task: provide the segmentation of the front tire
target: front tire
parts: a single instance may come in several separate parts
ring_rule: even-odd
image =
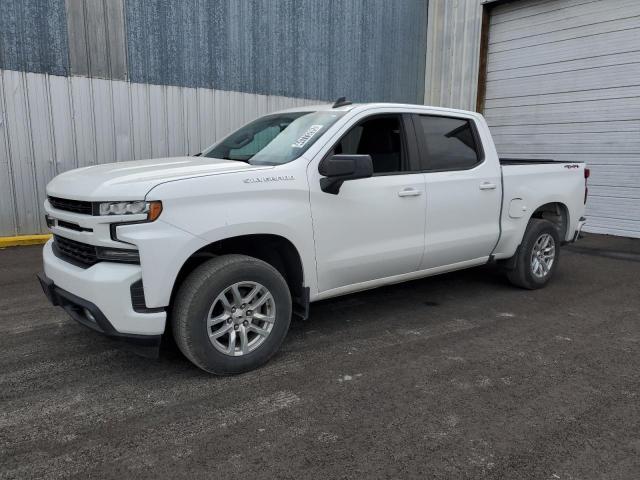
[[[507,277],[512,284],[527,289],[536,289],[544,287],[551,279],[558,265],[560,249],[560,237],[556,226],[547,220],[534,218],[530,220],[524,235],[523,240],[516,254],[515,263],[515,268],[507,272]]]
[[[173,335],[181,352],[198,367],[208,372],[221,375],[236,374],[252,370],[267,362],[278,350],[287,333],[291,319],[292,301],[286,281],[276,269],[267,263],[252,257],[241,255],[224,255],[207,261],[195,269],[180,286],[172,308]]]

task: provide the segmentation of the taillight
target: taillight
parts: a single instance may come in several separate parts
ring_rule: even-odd
[[[588,193],[587,180],[590,176],[590,170],[589,168],[585,168],[584,171],[585,185],[584,200],[584,204],[586,204]]]

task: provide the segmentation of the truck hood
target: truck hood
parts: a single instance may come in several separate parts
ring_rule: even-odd
[[[78,200],[131,200],[144,199],[145,195],[154,187],[165,182],[202,176],[267,169],[273,168],[268,166],[255,166],[243,162],[202,157],[172,157],[165,158],[105,164],[75,169],[56,176],[47,186],[47,195]]]

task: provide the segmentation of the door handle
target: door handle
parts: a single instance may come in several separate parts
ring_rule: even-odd
[[[480,190],[491,190],[496,189],[496,183],[484,182],[479,185]]]
[[[405,188],[399,191],[398,194],[399,197],[415,196],[419,196],[422,192],[418,189],[410,187],[409,188]]]

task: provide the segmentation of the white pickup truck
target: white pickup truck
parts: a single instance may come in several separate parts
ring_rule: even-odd
[[[49,301],[64,308],[76,320],[105,334],[157,351],[162,333],[171,330],[179,348],[196,366],[218,375],[248,371],[267,361],[284,341],[292,316],[307,318],[311,302],[385,285],[494,262],[502,266],[513,284],[530,289],[545,286],[557,268],[560,244],[576,240],[584,221],[588,171],[582,163],[499,159],[486,122],[479,113],[406,104],[351,104],[341,99],[334,104],[290,109],[256,119],[198,155],[99,165],[69,171],[54,178],[47,186],[46,215],[53,237],[44,247],[44,274],[38,276]]]

